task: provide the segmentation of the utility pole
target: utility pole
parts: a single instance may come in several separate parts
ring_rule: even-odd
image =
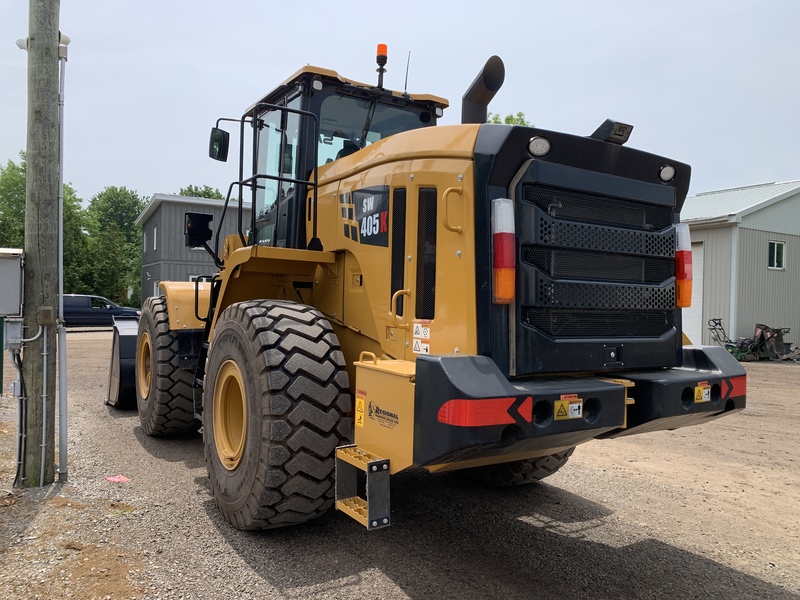
[[[24,336],[28,338],[23,351],[23,370],[27,407],[25,470],[21,484],[25,486],[37,486],[52,483],[54,479],[54,437],[56,341],[55,310],[58,299],[58,233],[59,161],[58,116],[59,38],[59,0],[29,0],[28,71],[27,174],[25,225],[24,304]]]

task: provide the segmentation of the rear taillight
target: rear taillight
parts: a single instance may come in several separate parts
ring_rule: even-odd
[[[512,199],[499,198],[491,200],[492,236],[493,297],[493,304],[510,304],[514,301],[515,289],[516,254],[514,214],[514,207]]]
[[[686,308],[691,305],[692,289],[692,260],[691,241],[689,227],[686,223],[681,223],[676,226],[676,304],[678,308]]]

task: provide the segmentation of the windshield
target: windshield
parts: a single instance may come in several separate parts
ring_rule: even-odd
[[[386,104],[375,98],[360,98],[336,94],[332,94],[323,100],[320,109],[320,137],[318,165],[326,164],[391,135],[398,133],[423,127],[431,123],[432,119],[431,113],[410,107]]]

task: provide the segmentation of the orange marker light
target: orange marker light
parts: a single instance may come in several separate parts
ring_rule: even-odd
[[[387,44],[378,44],[377,47],[377,56],[388,56],[387,48]]]

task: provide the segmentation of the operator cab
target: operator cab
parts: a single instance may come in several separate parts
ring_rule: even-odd
[[[369,145],[394,134],[435,125],[448,104],[445,99],[430,95],[413,95],[384,89],[382,83],[386,54],[385,46],[380,45],[378,51],[379,79],[377,87],[346,79],[333,71],[311,66],[304,67],[246,111],[240,120],[240,161],[239,180],[230,186],[226,206],[231,196],[252,201],[253,217],[247,237],[240,231],[243,243],[305,249],[321,249],[315,236],[306,241],[306,222],[316,218],[315,185],[318,167],[346,157]],[[229,134],[218,127],[221,119],[212,131],[209,155],[216,160],[226,160]],[[314,202],[305,202],[311,193]]]

